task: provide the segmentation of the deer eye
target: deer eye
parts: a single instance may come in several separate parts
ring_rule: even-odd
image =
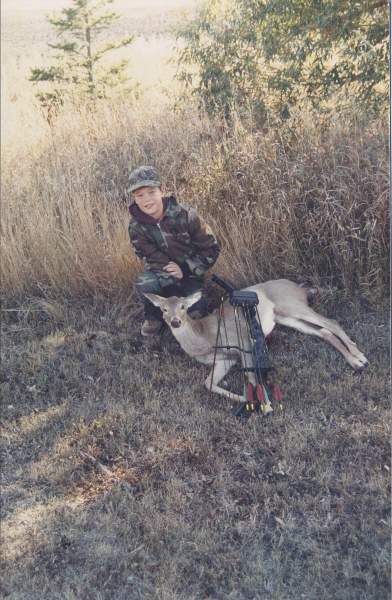
[[[168,311],[168,309],[167,308],[163,308],[163,312],[167,313]]]
[[[184,310],[185,309],[185,305],[183,303],[180,307],[180,309]]]

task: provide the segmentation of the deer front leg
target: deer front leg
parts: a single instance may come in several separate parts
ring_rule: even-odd
[[[228,391],[217,385],[229,371],[231,367],[235,365],[237,361],[233,360],[226,359],[224,360],[217,360],[214,367],[209,375],[205,381],[205,385],[207,389],[233,400],[243,401],[244,397],[234,393]]]

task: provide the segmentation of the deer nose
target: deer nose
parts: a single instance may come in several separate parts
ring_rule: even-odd
[[[171,320],[171,325],[173,328],[177,328],[181,326],[181,320],[177,318],[175,318]]]

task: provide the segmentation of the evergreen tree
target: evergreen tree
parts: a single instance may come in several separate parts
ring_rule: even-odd
[[[61,104],[66,95],[94,98],[107,97],[109,89],[129,81],[124,72],[128,64],[127,59],[109,66],[105,66],[102,59],[109,51],[130,45],[134,39],[133,35],[117,41],[106,43],[98,42],[101,33],[106,30],[119,18],[118,14],[106,11],[106,5],[112,4],[114,0],[72,0],[72,7],[63,9],[60,14],[48,17],[48,21],[56,29],[60,42],[48,45],[58,52],[54,56],[56,63],[46,68],[32,68],[29,79],[36,84],[46,82],[51,84],[50,91],[40,92],[37,95],[43,106],[52,107]],[[133,89],[137,89],[137,84],[133,83]]]

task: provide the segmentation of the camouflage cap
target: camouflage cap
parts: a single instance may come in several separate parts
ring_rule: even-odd
[[[147,166],[143,165],[133,170],[129,175],[129,187],[127,191],[130,193],[142,187],[160,187],[161,184],[159,175],[157,170],[152,166]]]

